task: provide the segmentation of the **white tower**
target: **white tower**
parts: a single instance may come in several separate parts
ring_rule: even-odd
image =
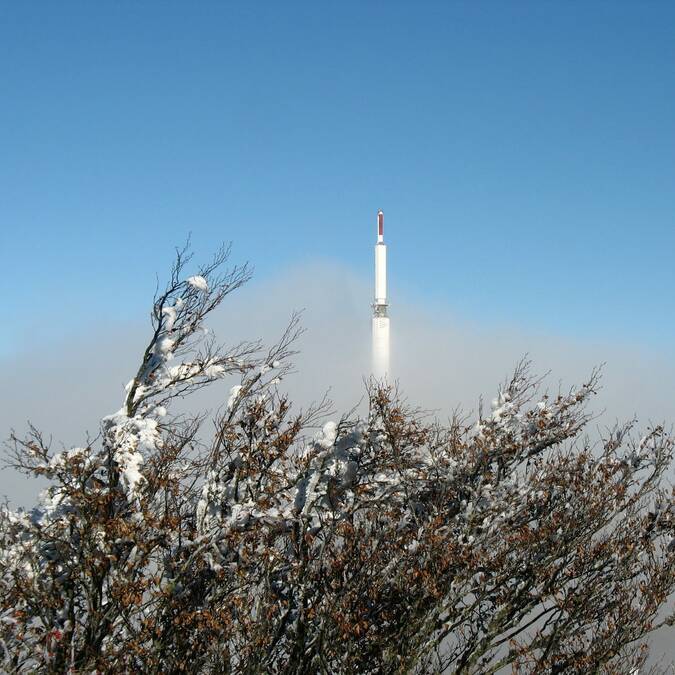
[[[375,298],[373,306],[372,333],[372,343],[373,375],[380,380],[386,378],[389,372],[389,323],[387,298],[386,245],[384,241],[384,213],[379,209],[377,216],[377,242],[375,246]]]

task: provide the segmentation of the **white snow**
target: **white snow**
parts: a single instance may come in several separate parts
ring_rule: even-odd
[[[191,362],[185,362],[167,369],[168,376],[173,380],[178,381],[187,379],[195,375],[199,372],[200,368],[198,364]]]
[[[218,364],[210,364],[205,369],[205,375],[208,377],[215,378],[223,376],[225,373],[225,369],[222,365]]]
[[[336,422],[330,421],[323,425],[322,430],[318,436],[317,441],[320,446],[326,449],[330,448],[334,444],[337,434],[337,427]]]
[[[157,352],[165,356],[169,355],[172,351],[174,345],[174,341],[167,337],[165,337],[158,341],[157,346]]]
[[[199,275],[188,277],[187,282],[191,287],[204,292],[208,291],[208,285],[207,281],[203,276]]]
[[[137,497],[140,487],[145,480],[141,472],[141,468],[145,460],[145,456],[149,455],[163,444],[156,420],[139,416],[131,418],[119,413],[103,419],[107,441],[114,450],[114,458],[119,468],[121,485],[130,500]]]
[[[227,404],[227,409],[232,410],[242,388],[242,385],[234,385],[230,390],[230,395]]]
[[[132,495],[136,493],[139,486],[143,479],[140,469],[144,461],[142,455],[138,452],[125,451],[116,453],[116,459],[120,467],[120,482],[128,495]]]
[[[175,307],[164,307],[162,310],[165,320],[164,326],[166,331],[169,332],[173,329],[177,316],[177,311]]]

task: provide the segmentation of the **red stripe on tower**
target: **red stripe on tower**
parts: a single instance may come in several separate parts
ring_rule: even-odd
[[[378,232],[379,236],[383,236],[383,224],[384,218],[382,210],[378,211]]]

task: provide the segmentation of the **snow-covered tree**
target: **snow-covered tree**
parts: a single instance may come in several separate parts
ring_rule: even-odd
[[[277,344],[267,351],[257,342],[222,348],[204,326],[205,317],[250,276],[246,267],[223,271],[229,252],[222,250],[192,277],[185,274],[190,255],[180,251],[166,289],[153,301],[151,337],[118,412],[103,418],[100,436],[82,447],[53,453],[38,430],[9,442],[10,464],[50,484],[31,513],[4,507],[0,513],[0,656],[3,672],[405,673],[410,672],[492,673],[509,665],[519,673],[632,673],[646,658],[644,639],[655,627],[672,621],[664,610],[675,585],[675,501],[662,480],[672,462],[673,437],[660,426],[637,437],[631,424],[612,429],[593,442],[585,434],[588,402],[597,389],[598,374],[571,391],[548,396],[523,363],[500,389],[489,414],[472,421],[458,414],[444,425],[405,405],[395,388],[373,381],[367,386],[368,412],[361,420],[352,413],[327,422],[327,403],[296,411],[279,386],[289,369],[299,322],[295,316]],[[174,404],[198,389],[235,378],[210,431],[203,416],[186,417]]]

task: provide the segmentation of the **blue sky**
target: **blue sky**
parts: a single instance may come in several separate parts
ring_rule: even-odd
[[[234,259],[252,261],[259,281],[325,258],[366,279],[371,273],[376,210],[385,209],[394,307],[397,295],[470,321],[522,327],[553,334],[635,343],[667,351],[675,341],[673,252],[675,240],[675,4],[664,2],[444,2],[74,3],[1,3],[0,8],[0,240],[4,317],[0,353],[10,357],[29,348],[47,321],[54,336],[83,333],[94,323],[135,320],[146,311],[156,274],[164,275],[174,247],[191,231],[197,255],[204,256],[222,240],[234,241]]]

